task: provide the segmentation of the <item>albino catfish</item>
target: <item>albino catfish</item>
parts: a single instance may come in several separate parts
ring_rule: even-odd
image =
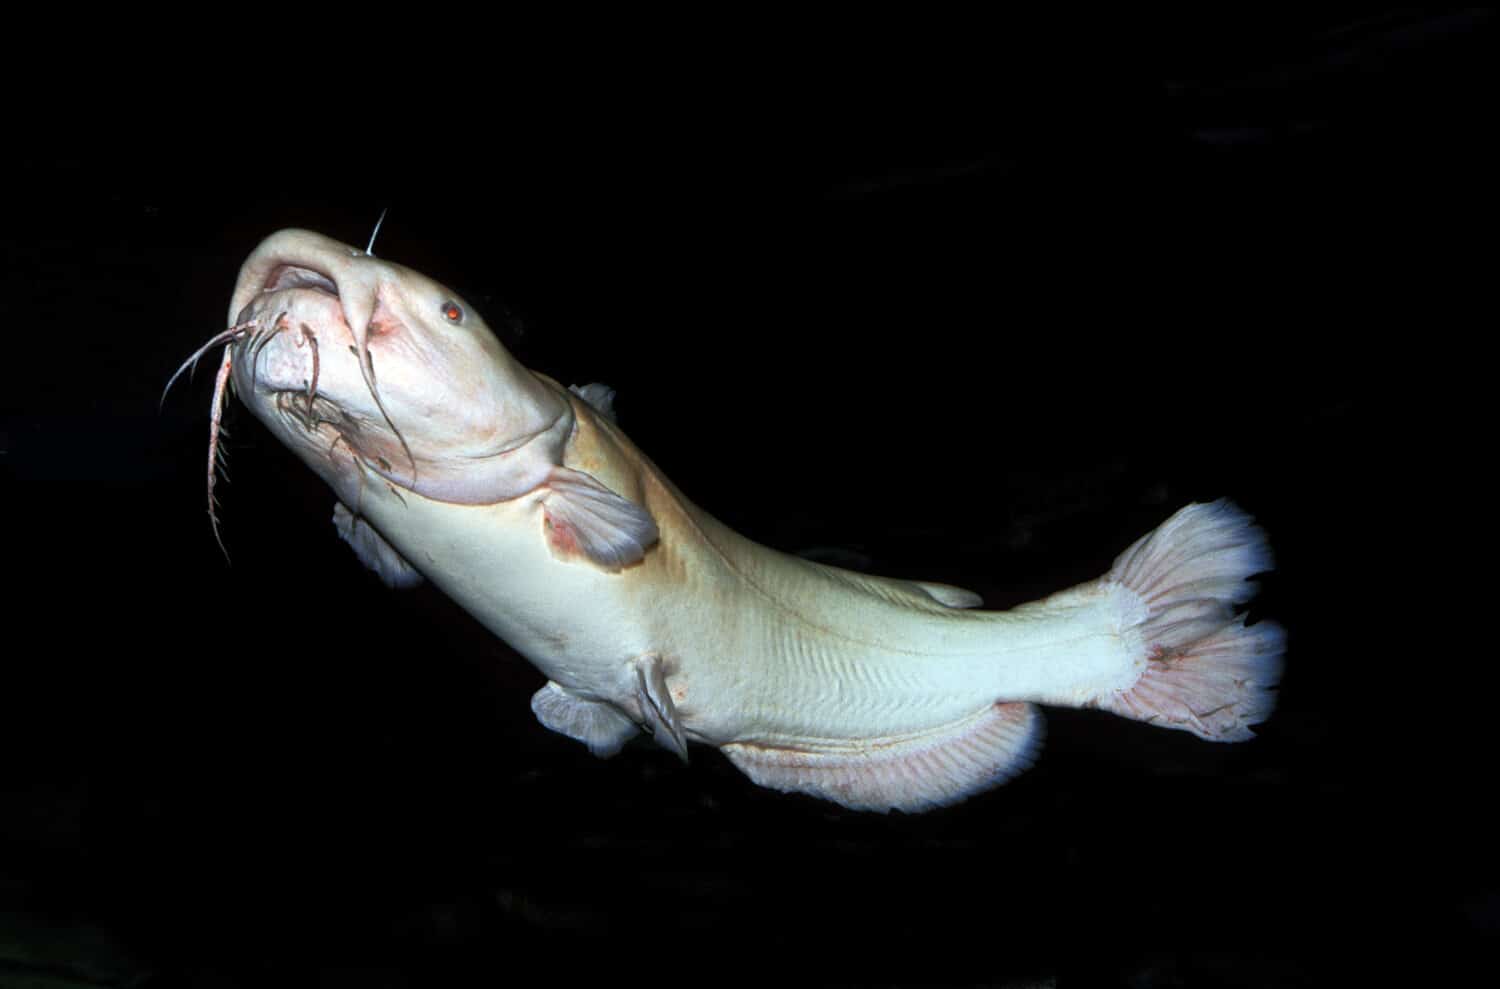
[[[980,609],[977,594],[942,584],[874,577],[812,562],[751,543],[688,501],[612,421],[612,390],[598,384],[569,389],[520,365],[461,297],[419,273],[313,232],[291,229],[267,237],[243,263],[229,309],[230,325],[189,360],[224,345],[214,395],[208,474],[211,517],[220,419],[230,387],[265,425],[329,484],[338,498],[332,521],[360,559],[394,587],[429,579],[536,666],[548,680],[530,702],[540,723],[610,757],[641,730],[686,760],[691,742],[716,746],[757,784],[867,810],[916,812],[956,802],[1005,781],[1031,764],[1040,741],[1039,705],[1097,708],[1216,741],[1242,741],[1271,713],[1285,635],[1270,621],[1247,626],[1240,610],[1257,588],[1246,579],[1272,567],[1266,539],[1248,516],[1226,501],[1188,505],[1122,553],[1104,577],[1002,613]]]

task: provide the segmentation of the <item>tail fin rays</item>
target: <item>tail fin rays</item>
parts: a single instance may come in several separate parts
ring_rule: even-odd
[[[1247,578],[1273,568],[1273,559],[1264,534],[1242,510],[1222,499],[1213,503],[1189,505],[1121,554],[1105,579],[1136,592],[1147,609],[1139,629],[1148,651],[1146,668],[1131,688],[1093,701],[1093,706],[1141,721],[1189,731],[1207,741],[1244,741],[1254,736],[1249,727],[1267,719],[1272,711],[1285,648],[1285,630],[1271,621],[1249,625],[1234,612],[1258,590]]]

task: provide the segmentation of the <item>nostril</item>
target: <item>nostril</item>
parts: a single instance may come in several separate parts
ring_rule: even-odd
[[[377,301],[375,309],[366,327],[367,339],[393,334],[402,330],[405,325],[395,313],[381,301]]]

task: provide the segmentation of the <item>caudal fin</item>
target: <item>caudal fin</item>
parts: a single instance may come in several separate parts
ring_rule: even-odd
[[[1104,579],[1134,591],[1146,607],[1137,627],[1147,648],[1147,667],[1132,687],[1095,700],[1091,705],[1144,722],[1186,730],[1210,741],[1244,741],[1254,736],[1249,726],[1265,721],[1272,711],[1285,648],[1285,632],[1278,624],[1262,621],[1250,626],[1237,611],[1258,589],[1246,578],[1272,569],[1273,560],[1265,535],[1245,512],[1223,499],[1211,503],[1188,505],[1120,555]]]

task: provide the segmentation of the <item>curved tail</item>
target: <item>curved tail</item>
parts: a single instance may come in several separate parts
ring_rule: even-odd
[[[1272,569],[1273,559],[1264,534],[1247,514],[1223,498],[1213,503],[1188,505],[1119,556],[1104,579],[1133,591],[1144,605],[1144,617],[1135,624],[1147,651],[1146,667],[1132,687],[1093,700],[1089,705],[1141,721],[1189,731],[1207,741],[1244,741],[1254,736],[1249,727],[1267,719],[1272,711],[1285,648],[1285,632],[1278,624],[1262,621],[1250,626],[1238,611],[1258,590],[1247,578]]]

